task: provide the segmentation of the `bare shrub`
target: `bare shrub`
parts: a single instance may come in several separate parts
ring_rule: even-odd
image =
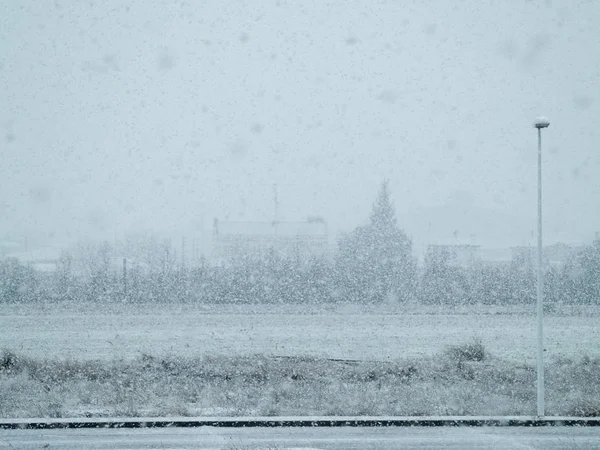
[[[480,340],[475,339],[470,342],[462,345],[449,347],[446,353],[448,357],[457,362],[463,362],[468,361],[481,362],[487,359],[487,353],[484,346]]]
[[[20,360],[15,353],[9,350],[3,349],[0,358],[0,372],[19,372],[21,368]]]

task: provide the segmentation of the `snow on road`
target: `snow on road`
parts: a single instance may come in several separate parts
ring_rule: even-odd
[[[283,428],[223,429],[208,427],[201,428],[147,429],[25,430],[0,430],[0,449],[25,449],[58,448],[66,450],[86,448],[91,450],[98,449],[219,449],[229,450],[340,449],[348,450],[391,449],[493,449],[497,450],[520,449],[542,449],[546,450],[572,448],[579,448],[589,450],[600,449],[600,428],[554,427],[537,427],[533,428],[493,427],[471,428],[464,427],[408,428]]]

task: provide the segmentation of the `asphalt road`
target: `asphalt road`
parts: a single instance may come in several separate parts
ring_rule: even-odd
[[[161,449],[168,450],[181,449],[272,450],[295,449],[342,449],[346,450],[437,449],[570,449],[583,450],[600,449],[600,427],[437,427],[335,428],[223,428],[202,427],[196,428],[128,429],[66,429],[44,430],[0,430],[0,449],[38,449]]]

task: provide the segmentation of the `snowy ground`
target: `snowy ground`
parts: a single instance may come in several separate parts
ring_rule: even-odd
[[[509,308],[480,308],[467,314],[465,310],[410,309],[342,307],[335,308],[267,306],[213,308],[189,305],[76,305],[1,306],[0,311],[0,349],[11,350],[0,354],[0,417],[94,417],[344,415],[532,415],[535,410],[535,316]],[[546,378],[548,415],[582,416],[600,414],[600,332],[598,311],[567,308],[546,317]],[[475,337],[480,343],[470,345]]]
[[[156,356],[246,355],[307,356],[346,359],[388,360],[437,354],[447,346],[461,344],[477,338],[493,356],[517,362],[534,362],[536,337],[533,309],[486,307],[463,309],[426,309],[424,313],[416,307],[380,308],[305,306],[301,307],[271,306],[211,307],[204,305],[116,305],[104,306],[84,304],[63,305],[0,305],[0,346],[25,356],[78,359],[109,359],[150,354]],[[566,307],[545,317],[545,345],[547,358],[571,358],[585,355],[600,356],[600,308],[576,309]]]

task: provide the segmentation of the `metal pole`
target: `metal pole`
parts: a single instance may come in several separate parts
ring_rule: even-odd
[[[543,418],[545,410],[544,395],[544,375],[543,352],[543,269],[542,265],[543,261],[542,248],[542,160],[541,137],[541,128],[538,128],[538,219],[537,254],[537,415]]]
[[[125,258],[123,258],[123,290],[124,296],[126,299],[128,294],[127,277],[127,259]]]

